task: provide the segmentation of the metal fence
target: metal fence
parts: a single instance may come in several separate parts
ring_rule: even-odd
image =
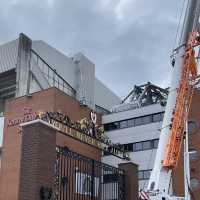
[[[52,87],[56,87],[64,92],[69,95],[73,97],[77,96],[76,95],[76,92],[68,82],[60,75],[55,71],[57,70],[52,67],[42,58],[33,50],[31,50],[31,59],[35,59],[34,60],[37,64],[42,72],[44,76],[47,80],[50,86]]]
[[[65,147],[57,147],[57,157],[55,167],[55,179],[54,200],[125,200],[124,187],[124,171],[122,170],[108,165],[81,155],[71,151]]]

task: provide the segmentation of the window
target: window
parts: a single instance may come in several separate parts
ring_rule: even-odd
[[[135,126],[139,126],[142,125],[142,118],[138,117],[140,118],[136,118],[135,121]]]
[[[131,143],[122,145],[122,148],[123,146],[125,150],[131,152],[143,151],[148,150],[155,149],[159,146],[158,145],[159,140],[157,139],[153,139],[155,140],[144,141],[135,143]]]
[[[105,131],[107,131],[119,129],[120,126],[118,122],[114,122],[114,123],[105,124],[104,127]]]
[[[194,149],[190,149],[189,152],[189,159],[192,160],[197,160],[198,158],[198,152]]]
[[[134,143],[133,146],[133,151],[142,151],[143,147],[142,148],[142,143],[141,142],[139,143]]]
[[[150,178],[151,172],[153,170],[149,169],[151,170],[142,170],[138,171],[138,179],[141,180],[148,180]]]
[[[128,127],[134,127],[135,125],[135,120],[134,119],[130,119],[129,121],[128,119]]]
[[[156,148],[154,149],[158,148],[158,145],[159,141],[160,140],[156,139],[154,140],[153,141],[153,148]]]
[[[149,179],[151,174],[151,170],[148,170],[144,171],[144,179]]]
[[[121,146],[123,146],[125,151],[132,152],[133,150],[133,143],[129,143],[131,144],[125,144]]]
[[[143,171],[138,171],[138,178],[139,180],[143,180]]]
[[[147,150],[152,149],[152,145],[151,147],[152,142],[150,141],[145,141],[147,142],[143,142],[143,150]]]
[[[139,117],[125,120],[120,121],[116,122],[108,123],[109,124],[104,124],[104,127],[105,131],[109,131],[113,130],[126,128],[138,126],[152,123],[159,122],[163,120],[164,113],[163,112],[161,113],[157,113],[149,115]]]
[[[120,124],[120,128],[127,128],[128,126],[128,121],[121,121]]]
[[[197,128],[196,122],[191,120],[189,121],[188,122],[188,132],[190,133]]]
[[[153,122],[158,122],[162,121],[163,115],[162,117],[161,113],[157,113],[159,114],[154,114],[153,117]]]
[[[152,115],[147,116],[143,117],[142,118],[142,124],[148,124],[152,122]]]
[[[198,188],[199,184],[199,183],[198,179],[194,178],[191,178],[190,183],[191,188],[192,190],[196,190]]]

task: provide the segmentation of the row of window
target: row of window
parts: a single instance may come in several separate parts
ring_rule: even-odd
[[[164,112],[159,112],[161,113],[150,114],[152,115],[143,116],[126,120],[118,121],[119,122],[114,122],[106,124],[104,124],[104,127],[105,131],[108,131],[120,129],[132,127],[143,125],[149,124],[152,123],[159,122],[163,120]]]
[[[142,170],[138,171],[138,179],[141,180],[148,180],[150,178],[151,172],[153,170],[149,169],[151,170]]]
[[[129,152],[133,152],[142,151],[154,149],[158,148],[158,145],[159,139],[154,139],[152,140],[144,141],[140,142],[132,143],[122,145],[122,146],[124,149],[125,150]]]

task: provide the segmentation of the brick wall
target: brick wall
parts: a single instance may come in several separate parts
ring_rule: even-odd
[[[23,127],[22,136],[21,167],[20,172],[19,200],[40,200],[40,195],[39,197],[41,187],[53,188],[54,180],[54,165],[56,158],[56,154],[55,150],[56,146],[56,132],[54,129],[40,123],[32,124],[27,126]]]
[[[31,108],[32,112],[37,111],[59,111],[69,116],[72,120],[77,121],[85,117],[89,118],[90,111],[87,107],[83,107],[73,98],[67,95],[55,88],[52,88],[35,93],[30,97],[21,97],[14,100],[6,102],[5,115],[5,122],[3,143],[2,158],[2,166],[0,184],[0,200],[18,200],[19,185],[20,163],[21,157],[22,135],[18,131],[19,126],[14,126],[8,127],[8,119],[17,119],[23,117],[24,113],[23,108]],[[97,160],[100,160],[101,152],[93,147],[87,145],[62,135],[58,135],[56,139],[58,145],[68,146],[72,150]],[[100,117],[97,119],[100,120]]]

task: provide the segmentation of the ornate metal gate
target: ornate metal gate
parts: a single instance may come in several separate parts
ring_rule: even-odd
[[[120,169],[116,168],[81,155],[71,151],[65,147],[57,147],[57,157],[55,167],[55,181],[54,196],[54,200],[125,200],[124,187],[124,171]]]

